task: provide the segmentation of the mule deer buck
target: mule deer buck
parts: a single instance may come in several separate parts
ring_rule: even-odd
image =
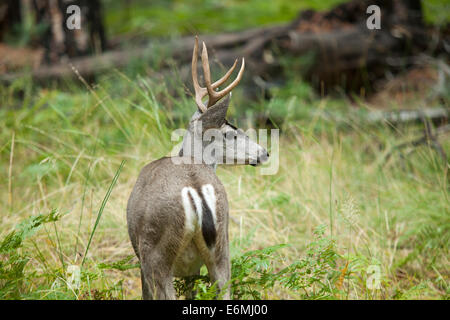
[[[248,137],[242,130],[231,125],[226,118],[231,92],[241,80],[245,66],[244,58],[240,70],[236,79],[222,91],[215,91],[218,87],[226,82],[235,68],[238,60],[222,78],[212,84],[207,51],[204,42],[201,59],[206,87],[200,87],[197,75],[198,39],[196,36],[192,60],[192,75],[195,92],[195,101],[198,109],[191,118],[188,129],[184,137],[179,157],[165,157],[150,163],[143,168],[131,193],[127,207],[127,219],[129,235],[135,252],[140,261],[143,299],[176,299],[172,277],[199,275],[200,267],[205,263],[212,282],[216,282],[223,298],[230,299],[229,287],[227,283],[230,279],[230,266],[228,232],[228,203],[225,189],[215,172],[217,164],[233,162],[257,165],[268,160],[268,154],[266,150]],[[204,150],[213,147],[218,151],[205,158],[202,152],[193,152],[192,148],[197,142]],[[210,129],[216,130],[215,139],[204,139],[205,132]],[[208,100],[206,106],[202,100],[207,94]]]

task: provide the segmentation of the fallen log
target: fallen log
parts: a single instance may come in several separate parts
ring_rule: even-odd
[[[446,108],[426,108],[422,110],[406,110],[384,111],[373,111],[368,114],[366,118],[367,122],[372,123],[379,123],[383,122],[385,123],[394,124],[414,122],[422,121],[426,119],[432,121],[438,121],[443,122],[448,120],[450,109]]]
[[[193,37],[190,36],[179,39],[166,41],[158,40],[146,46],[132,49],[122,49],[93,56],[71,59],[64,62],[52,65],[44,65],[29,72],[24,72],[0,75],[0,80],[4,82],[10,82],[25,76],[30,76],[37,81],[43,81],[54,78],[65,78],[76,77],[73,68],[77,70],[82,77],[90,77],[100,72],[109,70],[113,68],[121,68],[129,64],[131,61],[145,59],[148,63],[152,63],[152,55],[156,52],[162,53],[166,56],[165,61],[170,60],[175,60],[180,64],[186,63],[191,60],[193,41]],[[212,50],[212,54],[218,51],[227,51],[227,49],[245,43],[251,39],[266,34],[274,35],[287,32],[288,25],[277,25],[273,26],[252,29],[237,33],[227,33],[216,35],[205,35],[199,36],[200,41],[205,41]],[[168,67],[168,64],[162,64],[161,69]]]
[[[414,123],[420,123],[429,122],[433,123],[438,127],[445,125],[447,125],[450,114],[450,108],[434,107],[427,107],[420,110],[377,110],[369,111],[361,110],[353,114],[344,114],[323,110],[317,111],[310,115],[312,117],[317,117],[329,122],[343,125],[354,122],[366,126],[386,124],[392,127]],[[284,117],[278,118],[272,114],[270,119],[264,114],[254,116],[258,123],[269,125],[273,120],[278,126],[282,126]]]

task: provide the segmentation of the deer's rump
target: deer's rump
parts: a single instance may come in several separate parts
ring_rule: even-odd
[[[211,167],[203,164],[176,164],[181,158],[162,158],[149,164],[142,169],[128,201],[127,214],[128,230],[132,244],[137,256],[141,258],[143,251],[147,249],[153,252],[158,252],[162,254],[169,264],[173,266],[173,272],[175,276],[185,276],[197,273],[201,265],[206,262],[204,257],[209,256],[209,251],[215,250],[218,229],[220,225],[227,224],[228,216],[228,206],[224,188]]]

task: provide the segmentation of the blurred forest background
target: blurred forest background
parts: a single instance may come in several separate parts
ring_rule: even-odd
[[[177,142],[170,140],[173,129],[185,127],[195,109],[190,66],[195,34],[208,45],[213,76],[221,75],[238,57],[246,57],[246,69],[243,81],[234,91],[228,119],[242,128],[280,128],[279,169],[275,175],[263,176],[254,167],[219,167],[217,173],[227,189],[230,206],[230,231],[232,262],[232,290],[234,299],[449,299],[449,177],[450,19],[450,3],[445,0],[359,0],[269,0],[170,0],[4,0],[0,2],[0,215],[0,299],[140,299],[140,272],[128,238],[125,215],[126,203],[140,169],[147,163],[168,154]],[[197,299],[212,299],[214,290],[208,282],[205,268],[200,277],[175,280],[180,299],[191,284],[198,288]],[[369,5],[377,5],[381,10],[381,28],[368,29]],[[66,22],[73,17],[73,4],[80,8],[80,28],[69,29]]]

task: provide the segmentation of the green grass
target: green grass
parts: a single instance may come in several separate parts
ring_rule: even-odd
[[[428,23],[432,23],[438,25],[442,25],[450,23],[450,4],[448,1],[434,0],[428,0],[426,1],[422,1],[423,6],[425,14],[425,19]]]
[[[177,36],[183,34],[189,34],[233,31],[246,28],[289,21],[296,17],[300,9],[314,8],[320,10],[327,9],[339,3],[345,2],[341,0],[329,0],[323,1],[315,0],[299,1],[279,0],[275,1],[239,0],[229,0],[225,1],[211,0],[175,1],[135,1],[125,10],[119,3],[110,1],[105,3],[108,8],[106,16],[106,23],[111,34],[119,34],[131,32],[151,36]]]
[[[307,85],[293,79],[291,84],[278,91],[270,101],[246,102],[239,93],[234,96],[231,118],[244,127],[246,122],[238,117],[265,109],[269,115],[275,111],[283,119],[280,143],[280,170],[275,176],[261,176],[254,167],[219,167],[217,172],[228,192],[231,210],[230,235],[232,246],[235,298],[300,298],[365,299],[448,298],[448,241],[450,223],[447,167],[433,149],[423,146],[413,149],[404,159],[396,152],[386,163],[382,160],[392,147],[419,134],[422,129],[420,125],[399,126],[395,130],[386,124],[367,126],[351,116],[345,125],[320,117],[321,111],[349,114],[355,109],[346,99],[318,99]],[[24,78],[0,90],[2,105],[0,116],[1,193],[2,228],[0,237],[7,248],[8,236],[18,224],[40,214],[47,214],[55,210],[63,215],[23,238],[14,250],[0,252],[0,290],[3,298],[70,299],[136,299],[140,297],[140,282],[126,228],[125,211],[127,199],[139,171],[147,163],[167,154],[176,143],[170,141],[171,129],[186,126],[187,113],[177,120],[172,116],[179,110],[195,110],[191,97],[172,98],[160,83],[142,79],[131,80],[122,74],[113,72],[99,81],[94,88],[71,84],[64,89],[44,89]],[[67,286],[67,268],[72,265],[81,266],[81,285],[76,290]],[[370,290],[366,285],[374,266],[380,270],[381,290]],[[201,279],[195,283],[201,289],[198,298],[211,298],[211,288]],[[268,254],[259,250],[279,244],[289,244]],[[442,139],[443,148],[449,153],[449,139]],[[319,239],[313,233],[319,226],[321,231]]]
[[[388,124],[369,125],[361,119],[372,108],[362,101],[353,104],[345,97],[321,98],[300,78],[292,74],[285,87],[272,91],[273,99],[247,101],[240,88],[236,88],[229,114],[231,120],[246,129],[257,115],[263,114],[280,126],[280,168],[276,175],[264,176],[254,167],[219,167],[217,172],[227,191],[230,204],[230,230],[233,298],[264,299],[449,299],[448,251],[450,223],[448,166],[433,149],[425,145],[396,152],[386,161],[386,156],[396,145],[422,134],[423,126],[419,124],[393,127]],[[144,73],[146,63],[128,69],[128,75],[114,71],[100,76],[92,87],[79,81],[41,86],[25,77],[0,88],[0,208],[2,215],[0,234],[0,299],[139,299],[141,294],[139,269],[127,233],[125,210],[127,201],[140,169],[149,162],[168,154],[176,143],[170,140],[172,129],[185,127],[195,105],[192,99],[183,93],[184,84],[178,84],[177,92],[169,94],[165,85],[155,80],[133,75]],[[254,10],[254,0],[225,2],[210,1],[194,10],[177,1],[169,5],[158,4],[160,11],[131,10],[133,17],[153,17],[148,26],[127,20],[112,7],[107,18],[115,34],[135,30],[153,35],[227,31],[277,21],[288,21],[293,17],[292,8],[315,6],[320,9],[339,1],[268,1]],[[215,290],[205,280],[206,270],[202,269],[202,276],[192,282],[177,279],[177,288],[181,295],[189,284],[198,287],[198,299],[212,299]],[[413,108],[436,103],[448,108],[448,96],[432,102],[417,94]],[[79,267],[81,279],[79,287],[71,285],[69,269]],[[440,140],[445,151],[450,154],[450,140],[444,135]],[[380,282],[380,289],[369,288],[375,275]],[[222,14],[213,18],[216,6],[222,6]]]
[[[202,0],[184,1],[180,0],[162,1],[153,1],[139,0],[131,2],[130,6],[126,7],[120,2],[111,0],[105,0],[106,13],[105,19],[109,35],[118,35],[130,33],[143,36],[165,36],[175,37],[187,34],[217,33],[228,32],[264,25],[289,22],[293,20],[301,10],[309,9],[322,10],[327,10],[338,4],[345,2],[345,0],[275,0],[271,1],[249,0]],[[443,0],[434,0],[430,1],[423,1],[426,22],[441,25],[450,22],[449,9],[449,4]]]

